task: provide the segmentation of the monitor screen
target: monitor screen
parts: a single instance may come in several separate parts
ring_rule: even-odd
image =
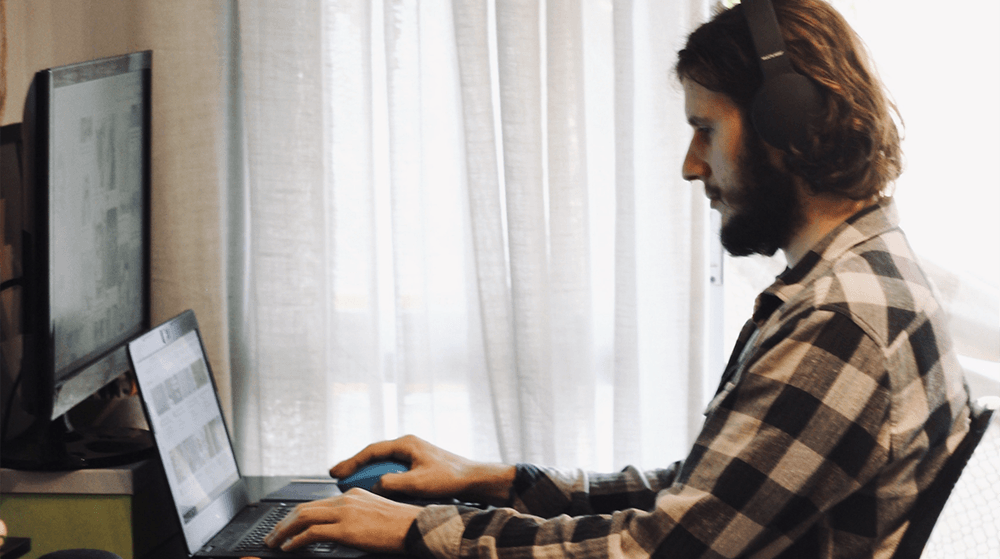
[[[122,64],[105,67],[95,63],[85,73],[78,67],[57,69],[52,72],[50,100],[49,243],[50,305],[55,379],[57,384],[83,365],[144,330],[144,209],[145,203],[143,145],[144,113],[143,74]]]
[[[41,321],[43,355],[37,368],[45,378],[39,382],[42,399],[50,398],[49,417],[56,418],[129,369],[124,343],[148,327],[148,234],[151,52],[142,52],[49,69],[35,75],[36,107],[32,129],[36,135],[34,198],[37,236],[34,255],[37,292],[34,303]]]

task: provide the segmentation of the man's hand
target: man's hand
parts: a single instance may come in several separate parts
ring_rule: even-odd
[[[409,435],[399,439],[371,444],[353,457],[334,466],[329,472],[332,477],[343,479],[365,464],[373,461],[391,459],[409,464],[410,468],[408,472],[384,475],[372,490],[376,493],[387,495],[401,493],[415,497],[436,498],[447,498],[456,497],[460,500],[500,506],[507,503],[515,475],[515,467],[499,464],[489,464],[472,461],[439,448],[415,436]]]
[[[389,500],[361,489],[352,489],[345,494],[318,501],[300,504],[276,526],[265,539],[267,545],[288,551],[317,542],[336,542],[370,552],[393,553],[403,553],[406,533],[422,508]]]

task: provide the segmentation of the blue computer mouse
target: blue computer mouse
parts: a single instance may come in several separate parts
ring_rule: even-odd
[[[359,487],[366,490],[371,491],[372,487],[379,481],[384,474],[405,472],[409,470],[408,466],[398,462],[392,461],[380,461],[367,464],[359,469],[348,477],[338,480],[337,484],[341,491],[345,492],[352,488]]]

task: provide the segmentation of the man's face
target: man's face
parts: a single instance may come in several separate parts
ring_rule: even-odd
[[[796,229],[802,222],[802,210],[794,177],[778,167],[779,152],[766,146],[753,130],[746,130],[740,110],[724,95],[707,89],[690,79],[684,79],[685,113],[694,132],[682,169],[685,180],[701,180],[712,208],[720,212],[722,217],[721,241],[726,250],[736,257],[754,254],[773,255],[778,248],[786,247]]]

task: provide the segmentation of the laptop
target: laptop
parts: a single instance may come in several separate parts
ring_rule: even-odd
[[[294,502],[270,501],[250,503],[247,486],[239,471],[194,313],[189,310],[128,343],[129,357],[136,375],[144,409],[166,475],[166,479],[189,555],[203,558],[252,557],[328,557],[352,559],[366,554],[361,551],[334,543],[316,544],[289,553],[269,548],[261,540],[293,506]]]

